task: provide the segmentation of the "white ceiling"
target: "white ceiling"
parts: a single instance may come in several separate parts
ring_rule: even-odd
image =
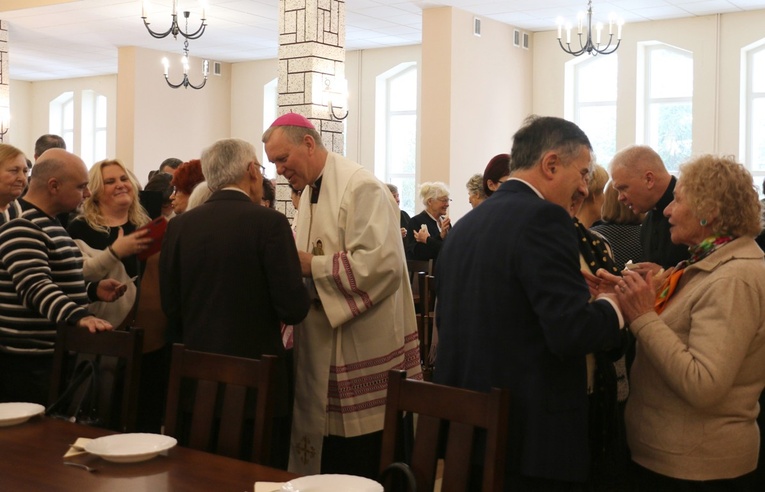
[[[157,41],[147,33],[141,20],[142,0],[52,0],[67,2],[56,5],[8,10],[11,4],[25,4],[17,0],[0,0],[0,18],[8,22],[11,79],[32,81],[112,74],[117,72],[117,47],[136,46],[181,54],[183,39],[173,40],[172,36]],[[587,7],[585,0],[346,0],[346,49],[352,50],[416,44],[421,41],[422,9],[451,6],[532,32],[556,29],[557,17],[573,19]],[[201,38],[190,42],[190,55],[226,62],[275,58],[277,54],[278,0],[207,0],[208,29]],[[763,9],[765,0],[594,0],[594,18],[606,21],[611,11],[625,20],[625,32],[630,23],[664,19]],[[149,20],[156,31],[169,28],[172,0],[151,0]],[[189,26],[193,31],[199,23],[201,8],[198,0],[179,0],[179,11],[192,11]]]

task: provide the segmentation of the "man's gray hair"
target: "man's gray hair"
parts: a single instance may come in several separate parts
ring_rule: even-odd
[[[253,145],[241,139],[230,138],[219,140],[202,152],[201,159],[202,170],[211,191],[215,192],[227,186],[231,186],[239,183],[247,172],[247,165],[254,161],[256,165],[260,165]]]

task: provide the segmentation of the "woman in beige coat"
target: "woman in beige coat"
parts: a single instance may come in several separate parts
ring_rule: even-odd
[[[689,246],[691,257],[663,276],[662,283],[625,269],[622,280],[601,272],[601,277],[610,281],[626,319],[637,340],[637,354],[631,373],[631,392],[626,411],[627,437],[635,465],[638,491],[753,490],[751,480],[758,461],[759,433],[756,421],[759,410],[758,399],[765,385],[765,265],[762,252],[753,239],[760,231],[760,204],[751,176],[743,166],[732,159],[706,155],[683,164],[673,200],[663,212],[669,219],[672,242]]]

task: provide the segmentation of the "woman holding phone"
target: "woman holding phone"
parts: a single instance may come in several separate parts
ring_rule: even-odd
[[[407,228],[406,257],[413,260],[431,260],[435,262],[440,251],[443,241],[451,228],[451,222],[447,214],[450,201],[448,187],[442,182],[426,182],[421,185],[419,194],[426,209],[411,218]]]
[[[69,224],[68,231],[80,248],[85,258],[83,272],[86,280],[96,280],[104,278],[114,278],[128,285],[127,293],[116,303],[94,303],[89,307],[116,326],[120,326],[130,312],[136,299],[135,278],[140,274],[141,266],[136,254],[148,248],[152,240],[146,236],[148,231],[137,229],[149,222],[149,217],[137,199],[138,182],[119,160],[105,160],[95,164],[89,171],[89,188],[92,194],[83,202],[83,214]]]

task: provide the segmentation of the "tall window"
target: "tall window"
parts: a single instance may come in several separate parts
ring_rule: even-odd
[[[66,143],[68,150],[74,150],[74,93],[70,91],[61,94],[49,103],[49,131],[53,134],[60,135]]]
[[[575,59],[567,63],[566,73],[568,92],[566,96],[566,117],[578,124],[590,139],[598,163],[605,166],[609,163],[616,150],[617,75],[618,61],[616,54]]]
[[[106,97],[91,90],[84,90],[82,93],[82,123],[81,146],[80,155],[86,163],[94,163],[106,158],[107,130],[107,99]]]
[[[398,186],[402,209],[413,215],[415,211],[416,180],[417,128],[417,79],[418,75],[416,63],[408,62],[399,65],[377,77],[376,103],[377,125],[375,152],[375,173],[380,179]]]
[[[641,114],[643,122],[642,128],[638,127],[637,140],[654,148],[661,156],[668,170],[676,172],[680,164],[690,157],[692,148],[692,136],[693,58],[692,53],[664,44],[643,45],[643,73],[642,109]]]
[[[745,74],[742,78],[742,104],[741,113],[742,117],[741,150],[742,161],[748,166],[755,178],[755,182],[759,187],[765,174],[765,38],[752,45],[746,47],[742,50]]]
[[[264,86],[263,117],[263,128],[268,128],[277,117],[278,109],[278,78],[274,78]],[[262,145],[262,164],[266,169],[266,176],[272,178],[276,177],[276,172],[275,165],[268,161],[265,149],[265,145]]]
[[[84,90],[77,93],[70,91],[62,93],[49,104],[49,132],[62,136],[67,145],[67,149],[81,156],[88,167],[107,157],[107,134],[108,130],[107,97],[92,90]]]

